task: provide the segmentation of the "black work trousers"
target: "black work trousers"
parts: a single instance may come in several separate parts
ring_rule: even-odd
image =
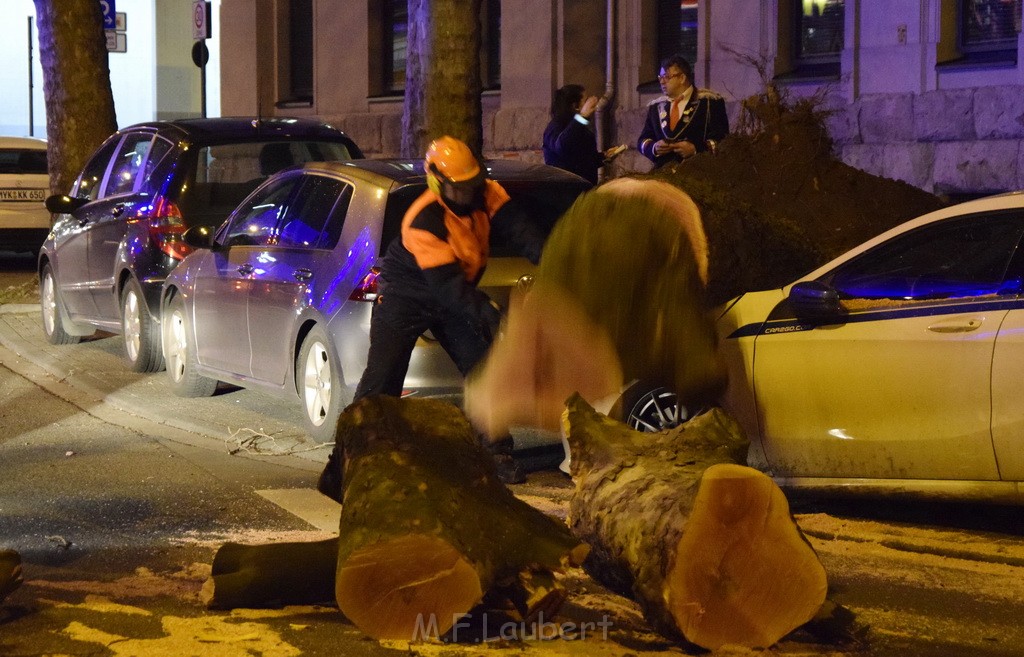
[[[462,374],[466,375],[485,355],[490,345],[490,336],[486,336],[463,315],[447,311],[435,302],[402,295],[392,287],[376,301],[372,311],[369,349],[366,368],[358,384],[353,401],[377,394],[400,396],[416,342],[420,335],[429,330],[452,359]]]

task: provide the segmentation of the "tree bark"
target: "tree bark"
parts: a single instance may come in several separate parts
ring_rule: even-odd
[[[408,45],[406,65],[406,82],[401,153],[403,157],[422,157],[430,141],[444,135],[451,135],[464,141],[474,153],[480,154],[482,150],[482,122],[480,60],[481,36],[480,13],[482,0],[408,0]]]
[[[553,587],[551,573],[582,560],[588,548],[575,539],[563,524],[519,500],[497,479],[492,458],[482,447],[462,412],[451,404],[435,400],[375,397],[362,400],[348,409],[338,423],[337,442],[345,454],[344,491],[335,597],[343,613],[364,632],[375,638],[412,639],[418,628],[435,624],[441,634],[447,632],[461,614],[468,612],[495,586],[512,591],[511,599],[520,598],[519,613],[528,617],[534,609],[552,609],[552,598],[563,599],[565,594]]]
[[[348,407],[338,422],[337,443],[344,456],[344,492],[339,538],[321,542],[252,546],[224,544],[215,556],[211,578],[204,587],[203,598],[209,607],[226,608],[321,603],[333,597],[349,621],[373,638],[406,640],[436,638],[447,633],[458,619],[486,599],[489,609],[500,609],[527,623],[537,614],[552,616],[566,596],[553,575],[566,566],[581,564],[589,548],[573,537],[566,526],[514,497],[498,480],[492,458],[480,445],[465,416],[452,404],[435,400],[372,397]]]
[[[784,493],[764,474],[736,463],[744,463],[748,444],[735,423],[717,407],[674,430],[657,434],[639,433],[598,413],[577,395],[569,400],[564,420],[572,455],[572,475],[578,489],[570,503],[568,521],[574,534],[593,548],[584,566],[589,574],[616,592],[636,599],[650,623],[669,638],[681,638],[710,650],[728,644],[765,648],[813,618],[825,599],[827,584],[824,569],[792,518]]]
[[[100,4],[94,0],[34,0],[37,13],[41,64],[43,71],[46,112],[50,186],[52,193],[68,193],[78,172],[95,149],[117,129]]]

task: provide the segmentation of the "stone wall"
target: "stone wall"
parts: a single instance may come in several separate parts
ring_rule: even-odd
[[[1024,86],[1001,86],[931,91],[920,94],[873,94],[864,96],[834,117],[830,129],[843,162],[875,174],[902,180],[931,192],[954,194],[982,194],[1024,189]]]

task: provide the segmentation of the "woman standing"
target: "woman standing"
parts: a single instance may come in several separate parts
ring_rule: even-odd
[[[584,97],[584,86],[569,83],[556,91],[551,108],[551,120],[544,132],[543,141],[544,163],[570,171],[596,184],[598,179],[598,169],[609,160],[623,151],[624,147],[614,147],[604,152],[597,151],[596,139],[590,128],[591,118],[594,112],[606,102],[594,96]]]

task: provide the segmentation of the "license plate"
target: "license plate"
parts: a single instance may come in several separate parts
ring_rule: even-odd
[[[0,189],[0,201],[8,201],[41,202],[45,201],[46,190],[40,189],[8,189]]]

